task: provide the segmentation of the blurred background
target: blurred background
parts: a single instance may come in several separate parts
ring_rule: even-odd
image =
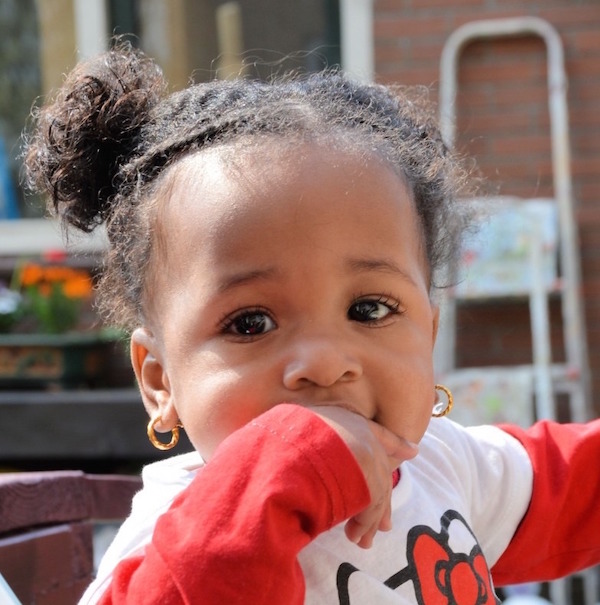
[[[3,201],[4,218],[40,216],[41,208],[30,200],[25,200],[18,187],[16,154],[19,136],[25,124],[32,103],[60,85],[64,75],[82,58],[102,51],[110,45],[110,35],[124,35],[156,59],[164,70],[173,89],[184,87],[192,77],[197,81],[249,72],[259,77],[292,68],[312,70],[340,62],[339,6],[337,0],[309,0],[282,2],[274,0],[249,0],[241,2],[221,2],[215,0],[0,0],[0,131],[13,179],[8,201]]]

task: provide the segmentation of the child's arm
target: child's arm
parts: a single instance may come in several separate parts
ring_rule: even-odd
[[[527,431],[514,427],[501,427],[522,442],[531,458],[534,474],[532,499],[527,512],[508,547],[492,570],[495,585],[501,585],[557,578],[600,562],[600,477],[597,469],[600,458],[600,420],[583,425],[540,422]]]
[[[320,533],[370,507],[373,477],[363,476],[359,462],[369,465],[349,449],[373,449],[366,434],[347,446],[344,441],[356,430],[354,423],[369,424],[366,420],[339,408],[314,408],[327,417],[325,422],[314,413],[301,407],[282,404],[274,408],[228,438],[218,449],[215,455],[156,525],[152,540],[144,555],[123,561],[114,572],[112,582],[101,603],[246,603],[251,595],[253,603],[302,603],[304,598],[304,579],[296,557],[299,551]],[[380,510],[367,524],[381,524],[382,514]],[[391,490],[389,469],[382,470]],[[371,476],[380,474],[377,468],[372,468]]]

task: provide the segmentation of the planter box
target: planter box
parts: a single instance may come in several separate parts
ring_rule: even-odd
[[[55,386],[65,388],[70,388],[93,385],[95,381],[101,378],[105,367],[105,356],[110,353],[110,345],[114,343],[114,336],[108,336],[100,332],[92,333],[52,334],[12,334],[0,335],[0,388],[43,388]]]

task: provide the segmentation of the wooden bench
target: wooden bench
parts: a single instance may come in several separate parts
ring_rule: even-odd
[[[76,603],[93,577],[93,524],[99,520],[122,520],[129,514],[132,496],[142,487],[140,477],[120,475],[92,475],[77,471],[48,471],[44,472],[10,473],[0,474],[0,573],[23,605],[68,605]]]

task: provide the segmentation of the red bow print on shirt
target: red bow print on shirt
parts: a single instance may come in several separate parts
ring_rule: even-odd
[[[496,604],[496,598],[491,586],[489,570],[481,549],[475,540],[473,547],[469,553],[454,553],[449,543],[449,527],[451,522],[462,525],[462,529],[472,533],[463,518],[454,511],[449,511],[443,516],[441,533],[437,533],[427,526],[413,527],[409,533],[407,546],[408,564],[414,585],[417,601],[422,605],[477,605]]]
[[[386,580],[384,584],[393,590],[412,580],[416,601],[420,605],[494,605],[499,602],[492,588],[488,567],[480,547],[473,533],[464,519],[457,511],[449,510],[441,517],[441,529],[439,533],[427,526],[415,526],[409,532],[407,538],[407,566]],[[359,570],[349,563],[344,563],[338,568],[337,585],[340,605],[349,605],[351,601],[349,586],[349,577]],[[473,544],[469,552],[453,552],[452,543],[457,541],[463,544],[467,542]]]

